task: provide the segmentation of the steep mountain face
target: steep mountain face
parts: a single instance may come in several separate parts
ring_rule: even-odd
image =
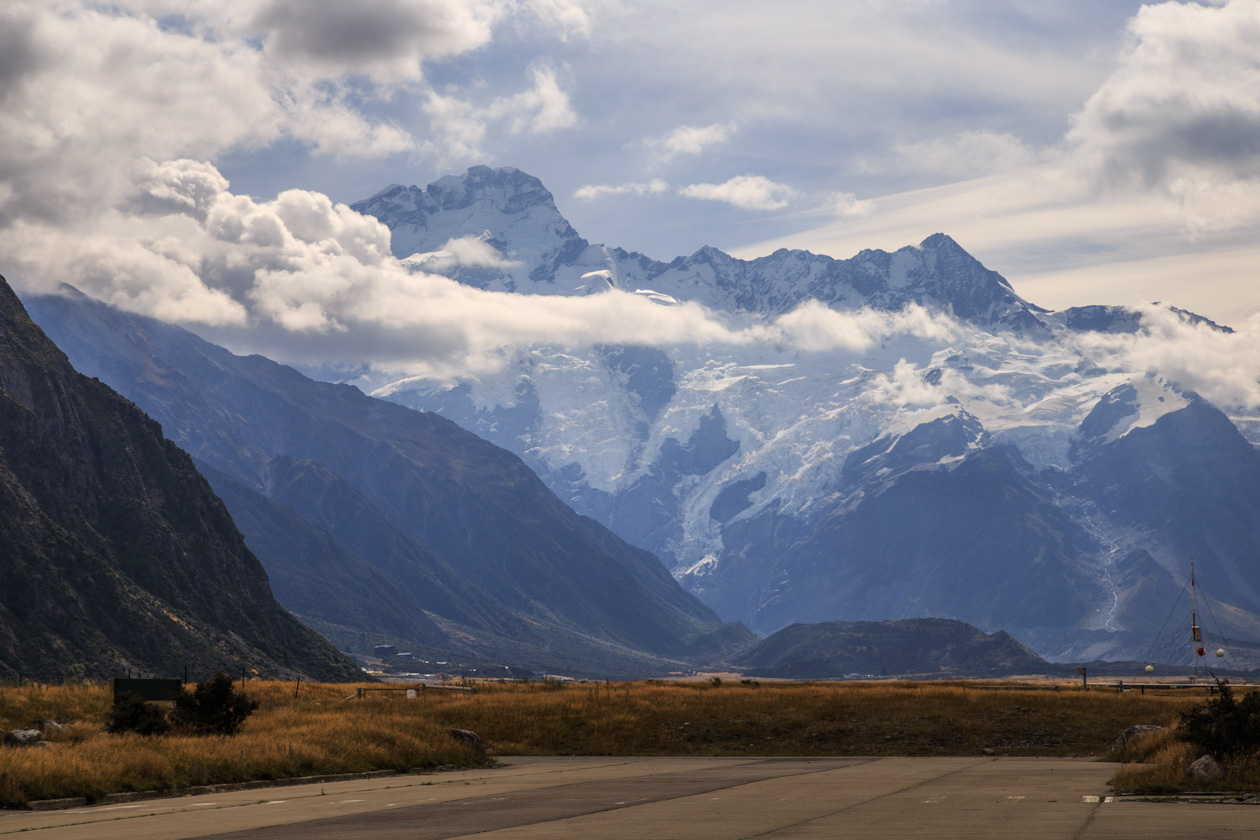
[[[913,675],[919,677],[981,676],[1007,676],[1046,673],[1054,668],[1004,631],[987,634],[964,622],[944,619],[907,619],[877,622],[829,622],[817,624],[793,624],[773,634],[739,656],[736,663],[750,675],[793,679],[830,679],[855,676]]]
[[[166,433],[214,470],[293,513],[381,576],[355,575],[363,597],[379,597],[383,607],[403,601],[414,612],[408,641],[467,645],[484,655],[541,667],[586,663],[587,672],[610,673],[597,659],[637,651],[657,656],[687,655],[696,639],[720,629],[717,617],[678,585],[654,555],[633,546],[563,504],[518,457],[470,434],[449,420],[365,396],[355,387],[316,382],[261,357],[237,357],[178,328],[118,312],[81,295],[32,299],[37,318],[89,372],[114,385],[162,423]],[[281,592],[319,620],[342,625],[361,607],[338,605],[342,618],[316,605],[293,577],[302,562],[278,515],[256,522],[267,510],[223,483],[229,503],[237,507],[247,536],[258,540],[256,550],[286,583]]]
[[[264,676],[301,674],[321,679],[354,679],[361,672],[323,640],[276,604],[262,567],[246,547],[223,506],[183,452],[164,438],[158,425],[100,382],[80,375],[30,318],[5,281],[0,280],[0,674],[50,679],[75,674],[104,678],[128,671],[173,676],[187,666],[194,675],[245,666]]]
[[[752,611],[752,623],[757,627],[779,626],[791,619],[822,620],[839,614],[862,620],[955,614],[961,606],[969,617],[987,627],[1073,626],[1085,620],[1094,600],[1089,584],[1089,566],[1084,560],[1094,547],[1086,533],[1055,505],[1011,453],[997,447],[975,451],[948,469],[915,469],[888,481],[864,485],[861,498],[832,506],[798,533],[790,534],[793,523],[777,524],[756,517],[731,530],[734,562],[720,564],[704,583],[726,596],[742,596],[742,609]],[[762,565],[774,557],[773,590],[740,591],[752,564]],[[764,534],[776,534],[784,545],[776,551],[762,540]]]
[[[538,181],[518,171],[478,168],[423,189],[395,187],[353,207],[379,218],[394,231],[393,250],[404,264],[486,288],[528,294],[583,295],[619,290],[660,303],[699,302],[735,327],[764,328],[781,337],[807,323],[805,339],[730,344],[519,348],[498,371],[455,382],[400,380],[378,371],[353,380],[362,388],[403,405],[434,411],[520,455],[565,502],[665,560],[677,579],[725,617],[767,634],[798,621],[940,617],[962,619],[988,631],[1004,628],[1051,659],[1142,658],[1178,599],[1192,557],[1202,558],[1200,583],[1218,602],[1222,634],[1260,639],[1255,496],[1260,470],[1256,463],[1257,423],[1224,415],[1187,387],[1125,357],[1124,342],[1150,336],[1152,312],[1094,305],[1050,313],[1020,298],[1006,281],[941,233],[892,253],[868,250],[846,260],[786,249],[749,262],[708,247],[666,263],[580,239]],[[1207,333],[1229,329],[1167,307],[1158,316]],[[476,242],[479,256],[461,261],[459,243]]]

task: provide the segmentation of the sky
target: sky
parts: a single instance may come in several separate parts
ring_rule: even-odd
[[[472,165],[513,166],[540,177],[581,236],[667,260],[710,244],[745,258],[789,246],[846,259],[866,247],[893,250],[942,231],[1010,281],[1020,295],[1045,307],[1163,301],[1260,334],[1260,0],[1139,4],[1128,0],[777,0],[690,0],[112,0],[6,0],[0,9],[0,271],[21,291],[49,290],[64,282],[127,309],[201,328],[270,331],[278,356],[319,355],[320,342],[353,332],[358,353],[418,327],[397,312],[424,305],[426,334],[406,351],[419,355],[485,335],[554,336],[553,322],[623,323],[611,303],[537,302],[524,308],[432,278],[409,277],[393,264],[384,228],[344,206],[392,183],[423,185]],[[705,336],[718,329],[707,314],[692,312],[665,332]]]

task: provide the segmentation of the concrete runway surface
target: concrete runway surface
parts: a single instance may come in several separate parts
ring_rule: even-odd
[[[441,838],[596,840],[601,838],[733,840],[747,838],[1022,838],[1203,838],[1260,836],[1260,806],[1111,801],[1106,783],[1117,766],[1084,759],[1002,758],[777,758],[505,758],[501,768],[240,791],[39,813],[0,813],[0,837],[21,836],[22,840],[167,840],[214,837],[218,840],[342,840],[434,840]]]

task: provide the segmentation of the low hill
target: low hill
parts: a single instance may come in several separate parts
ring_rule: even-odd
[[[850,675],[871,676],[974,677],[1042,673],[1055,668],[1003,631],[988,634],[965,622],[949,619],[925,618],[869,622],[829,622],[814,624],[794,624],[771,635],[739,656],[735,664],[751,676],[803,679],[830,679]]]

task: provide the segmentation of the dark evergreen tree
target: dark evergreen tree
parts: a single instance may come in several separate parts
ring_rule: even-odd
[[[107,731],[116,734],[131,732],[146,736],[166,734],[171,728],[166,716],[165,709],[156,704],[147,702],[136,694],[125,692],[115,696],[112,710],[107,721]]]
[[[243,723],[259,706],[259,702],[250,698],[236,689],[231,679],[222,672],[217,672],[210,680],[199,683],[193,692],[184,691],[175,701],[172,717],[176,728],[197,734],[234,735]]]

